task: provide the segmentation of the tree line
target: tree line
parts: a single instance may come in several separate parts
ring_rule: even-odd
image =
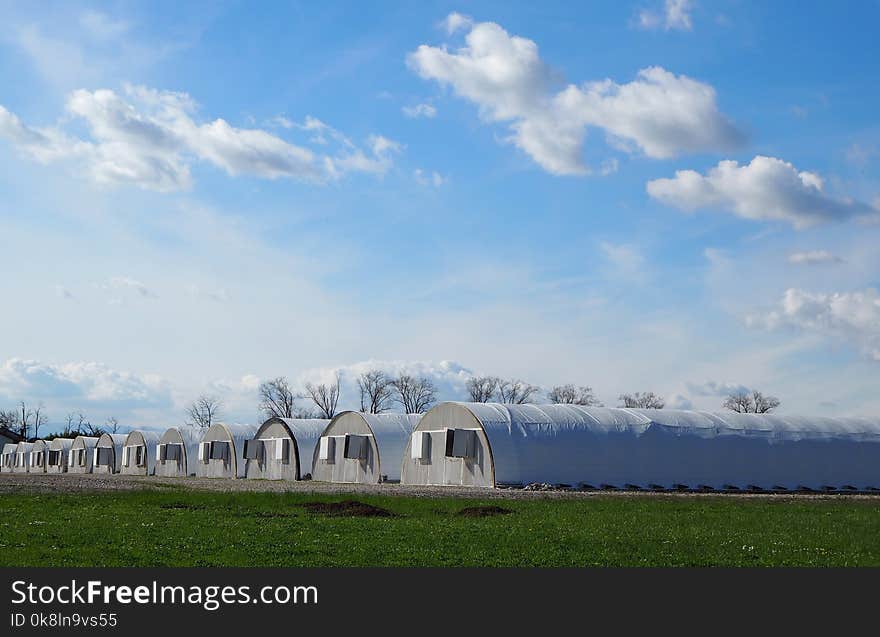
[[[25,401],[20,401],[15,409],[0,410],[0,430],[6,429],[27,439],[32,439],[40,438],[40,429],[49,424],[44,404],[40,402],[35,405],[30,405]],[[72,412],[67,415],[65,428],[44,438],[51,439],[58,437],[75,437],[79,435],[98,437],[104,433],[119,433],[119,423],[117,418],[112,416],[107,419],[103,426],[96,426],[81,412]]]
[[[340,378],[337,373],[332,382],[319,384],[307,383],[298,391],[283,375],[260,383],[258,410],[266,418],[312,418],[331,419],[337,412],[341,389]],[[357,379],[361,411],[373,414],[387,413],[397,406],[405,413],[425,413],[437,400],[437,388],[428,377],[404,374],[394,377],[378,369],[371,369],[359,375]],[[484,403],[527,404],[537,402],[543,390],[539,386],[520,380],[486,375],[470,378],[465,385],[468,401]],[[33,405],[21,400],[15,409],[0,410],[0,430],[7,429],[27,439],[39,437],[39,432],[48,422],[43,402]],[[781,405],[779,399],[756,390],[731,392],[722,403],[723,408],[740,413],[770,413]],[[94,425],[81,411],[67,414],[65,429],[45,438],[91,436],[119,432],[119,421],[111,416],[101,425]],[[185,425],[206,429],[221,419],[223,410],[222,399],[205,393],[187,406]],[[605,406],[595,396],[592,386],[564,384],[552,387],[545,394],[550,403],[600,407]],[[653,391],[620,394],[618,407],[652,409],[665,409],[665,401]]]
[[[372,369],[357,376],[361,412],[375,414],[387,413],[398,405],[404,413],[424,413],[436,402],[437,390],[433,382],[428,377],[403,374],[395,378],[378,369]],[[318,384],[306,383],[300,392],[292,386],[286,377],[280,376],[262,383],[259,387],[259,411],[266,418],[311,418],[332,419],[336,413],[340,395],[340,378],[337,373],[332,382]],[[488,375],[470,378],[466,383],[467,398],[472,402],[496,402],[508,404],[526,404],[535,403],[543,391],[540,387],[518,379],[509,379]],[[780,400],[757,391],[739,391],[727,395],[721,407],[740,413],[767,413],[779,407]],[[186,424],[197,428],[208,428],[222,417],[223,404],[220,398],[206,394],[199,396],[186,410]],[[595,396],[592,386],[564,384],[552,387],[546,394],[549,403],[600,407],[605,406]],[[618,407],[652,409],[665,409],[665,401],[653,391],[620,394]]]

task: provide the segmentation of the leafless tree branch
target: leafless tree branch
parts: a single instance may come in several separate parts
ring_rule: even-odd
[[[357,379],[360,395],[361,411],[376,414],[383,413],[390,409],[393,396],[392,380],[383,371],[374,369],[361,374]]]
[[[321,384],[316,386],[310,383],[305,384],[306,392],[316,406],[320,418],[332,419],[335,413],[340,393],[340,378],[337,373],[334,383],[329,385],[325,384]]]

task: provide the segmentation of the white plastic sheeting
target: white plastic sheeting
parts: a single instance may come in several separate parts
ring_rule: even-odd
[[[469,484],[487,486],[536,482],[647,487],[776,488],[880,488],[880,419],[806,417],[669,410],[590,408],[573,405],[506,405],[490,403],[447,403],[436,406],[437,418],[428,413],[416,430],[476,429],[479,443],[475,455],[460,462],[462,478],[421,466],[427,463],[407,454],[403,479],[408,483]],[[437,461],[437,453],[427,464]]]
[[[392,482],[400,480],[401,461],[411,434],[421,418],[421,414],[371,414],[351,411],[347,411],[336,415],[321,435],[326,441],[324,445],[326,458],[322,459],[315,453],[312,473],[315,479],[331,482],[348,482],[375,483],[383,479]],[[345,454],[347,436],[349,444],[349,458]],[[353,453],[352,448],[359,445],[358,454]]]
[[[240,460],[246,463],[245,473],[247,478],[300,480],[312,472],[312,461],[315,449],[321,434],[330,422],[326,419],[296,419],[271,418],[262,423],[249,444],[260,445],[254,449],[257,453],[252,458]]]
[[[68,471],[69,459],[69,455],[74,439],[66,438],[55,438],[48,443],[48,457],[46,469],[47,473],[64,473]]]
[[[198,451],[199,443],[203,432],[192,427],[173,427],[166,430],[157,442],[154,451],[156,460],[155,471],[156,475],[167,477],[185,477],[197,474]]]
[[[245,477],[246,463],[242,456],[246,441],[253,437],[259,428],[255,425],[227,424],[217,423],[206,429],[199,443],[199,448],[197,453],[196,474],[200,477],[210,477],[241,478]],[[212,457],[212,450],[226,449],[223,457]]]

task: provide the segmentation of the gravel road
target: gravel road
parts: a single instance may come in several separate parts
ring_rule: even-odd
[[[535,491],[508,488],[492,489],[474,489],[455,487],[410,486],[395,484],[369,485],[338,484],[309,481],[296,482],[234,479],[172,478],[116,475],[112,476],[84,474],[20,474],[0,473],[0,495],[27,494],[99,493],[141,490],[162,491],[185,489],[200,491],[233,492],[285,492],[314,494],[377,495],[429,497],[458,497],[476,499],[570,499],[598,497],[720,497],[783,499],[866,499],[880,501],[880,494],[830,494],[816,493],[796,494],[744,493],[722,494],[715,493],[626,491]]]

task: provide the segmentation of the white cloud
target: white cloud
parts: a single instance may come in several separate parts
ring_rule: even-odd
[[[878,155],[878,148],[874,145],[868,145],[857,142],[848,147],[845,153],[846,160],[851,163],[859,167],[865,167],[872,159]]]
[[[430,379],[436,387],[438,401],[449,400],[463,400],[467,398],[466,381],[475,375],[471,370],[454,361],[430,362],[432,361],[369,360],[341,366],[312,369],[300,374],[296,379],[297,386],[301,386],[308,382],[315,383],[332,383],[337,373],[340,378],[340,408],[351,409],[359,409],[359,391],[356,380],[360,374],[375,369],[381,370],[390,377],[398,377],[403,373]],[[399,411],[401,406],[394,404],[394,410]]]
[[[612,158],[605,160],[601,163],[599,172],[603,176],[607,176],[613,174],[617,172],[619,168],[619,160],[615,158]]]
[[[442,21],[442,25],[448,35],[452,34],[459,30],[468,28],[474,24],[473,19],[469,16],[461,14],[456,12],[452,12]]]
[[[402,107],[403,114],[410,118],[431,118],[435,117],[437,113],[437,109],[430,104],[425,103],[421,103],[411,107]]]
[[[790,288],[784,294],[778,308],[767,313],[748,317],[747,324],[754,327],[763,327],[771,330],[783,327],[789,327],[854,344],[868,357],[880,362],[880,297],[876,289],[870,288],[854,292],[839,292],[828,294],[807,292],[800,289]]]
[[[94,180],[102,184],[130,183],[144,188],[165,192],[189,188],[192,183],[190,164],[195,159],[204,160],[222,169],[231,176],[248,175],[268,179],[291,178],[319,183],[353,172],[384,174],[392,163],[391,154],[401,149],[397,143],[375,134],[368,139],[370,150],[367,154],[338,132],[315,118],[308,118],[301,128],[315,132],[319,141],[326,143],[326,136],[340,142],[344,150],[337,155],[319,155],[307,148],[295,145],[263,130],[238,128],[221,119],[199,124],[194,118],[196,105],[188,95],[126,85],[124,97],[111,90],[75,90],[67,99],[67,112],[87,124],[93,140],[85,141],[69,137],[58,128],[36,129],[27,127],[12,113],[0,106],[0,134],[26,154],[44,163],[59,159],[74,158],[84,165]]]
[[[793,264],[813,265],[828,264],[839,264],[844,262],[843,259],[825,250],[813,250],[791,253],[788,257],[788,261]]]
[[[748,164],[742,166],[734,160],[721,161],[704,176],[693,170],[676,171],[675,177],[652,180],[647,183],[647,191],[650,196],[666,204],[688,211],[707,208],[724,209],[746,219],[787,221],[797,228],[803,228],[820,222],[839,221],[853,217],[877,215],[877,211],[867,204],[849,199],[834,198],[825,192],[823,179],[816,173],[798,170],[790,163],[773,157],[757,156]]]
[[[605,132],[611,144],[629,153],[639,151],[652,158],[668,158],[682,153],[737,147],[742,140],[742,134],[717,108],[715,90],[709,85],[685,76],[677,76],[659,67],[644,68],[631,83],[619,84],[609,79],[566,87],[555,93],[556,75],[541,59],[535,41],[508,34],[498,23],[469,24],[464,47],[454,50],[422,45],[407,56],[407,64],[422,77],[451,87],[456,94],[476,104],[484,121],[509,123],[511,133],[508,139],[550,173],[560,175],[583,175],[592,172],[582,161],[583,143],[587,128],[594,127]]]
[[[662,27],[666,30],[682,30],[691,31],[693,26],[691,15],[693,4],[691,0],[665,0],[662,12],[652,9],[644,9],[638,12],[637,27],[651,31]]]
[[[693,402],[685,396],[679,393],[675,393],[668,396],[664,399],[666,409],[674,409],[689,410],[693,409]]]
[[[740,384],[709,380],[702,383],[687,382],[686,385],[689,393],[696,396],[725,397],[736,393],[752,391],[748,387]]]
[[[403,148],[401,144],[382,136],[374,135],[369,137],[368,142],[370,153],[365,153],[360,149],[356,149],[333,159],[328,159],[326,166],[328,173],[335,177],[339,177],[348,172],[357,172],[372,173],[378,175],[384,175],[393,164],[392,155],[400,153]]]
[[[104,408],[117,407],[127,409],[166,407],[171,404],[170,389],[166,381],[157,375],[141,374],[116,370],[98,362],[74,362],[62,364],[53,364],[32,360],[12,358],[0,363],[0,398],[9,403],[21,400],[44,401],[57,422],[60,418],[59,408],[63,406],[65,410],[90,406]]]
[[[140,281],[127,277],[116,276],[110,279],[103,287],[109,290],[122,291],[129,290],[134,292],[138,295],[145,298],[157,298],[156,294]]]
[[[423,186],[433,186],[437,189],[449,181],[436,171],[432,171],[429,173],[417,167],[414,172],[414,177],[417,182],[418,183]]]
[[[295,123],[291,120],[284,116],[280,115],[270,119],[268,122],[270,125],[280,127],[286,129],[291,129],[295,127]]]
[[[103,40],[114,39],[124,35],[129,29],[129,25],[126,21],[116,20],[101,12],[92,10],[88,10],[80,15],[79,22],[80,26],[90,35],[95,38]]]
[[[214,301],[220,303],[225,303],[229,301],[229,295],[225,288],[212,289],[204,289],[197,285],[194,284],[189,287],[189,291],[192,296],[196,298],[202,298]]]
[[[613,269],[615,275],[621,276],[628,279],[641,279],[645,276],[644,267],[645,259],[638,247],[630,244],[615,244],[607,242],[601,242],[600,248],[605,257]]]

